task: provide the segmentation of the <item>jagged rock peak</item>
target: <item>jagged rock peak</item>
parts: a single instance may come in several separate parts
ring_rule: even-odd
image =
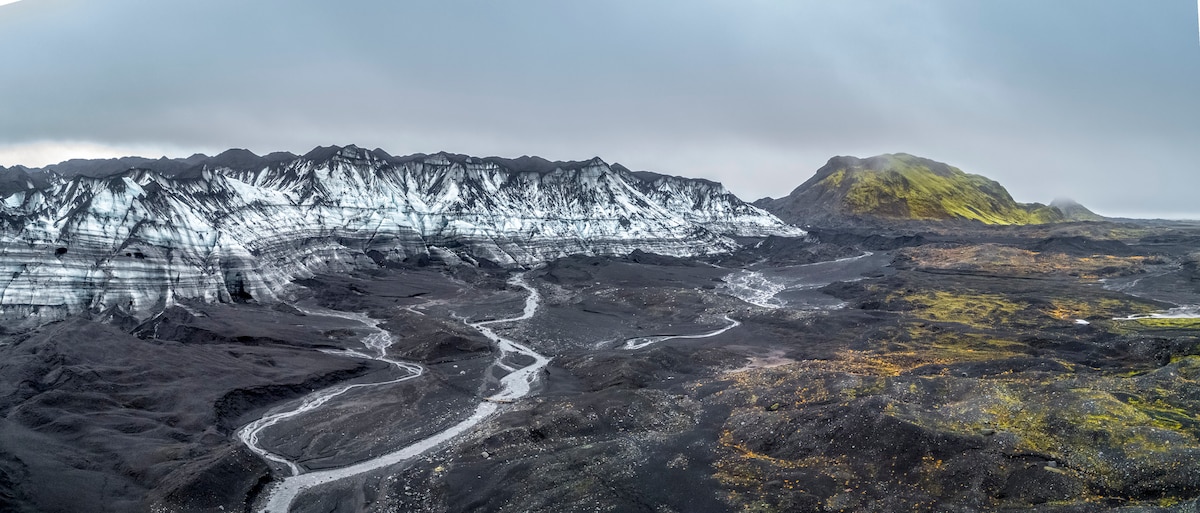
[[[266,161],[264,158],[246,149],[229,149],[215,156],[205,160],[204,164],[210,167],[220,167],[243,170],[249,170],[262,167]]]

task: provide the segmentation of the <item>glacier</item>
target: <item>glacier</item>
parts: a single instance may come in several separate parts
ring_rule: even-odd
[[[0,168],[0,314],[5,325],[40,324],[83,312],[106,313],[144,319],[179,300],[281,302],[294,293],[294,281],[322,273],[427,261],[510,267],[529,266],[574,254],[621,255],[638,250],[679,257],[726,253],[739,247],[732,237],[805,236],[805,232],[737,198],[715,182],[630,171],[597,158],[578,162],[552,162],[530,157],[518,159],[480,158],[443,153],[400,157],[352,146],[320,147],[303,156],[276,154],[260,157],[244,150],[231,150],[216,156],[169,160],[72,161],[42,169]]]

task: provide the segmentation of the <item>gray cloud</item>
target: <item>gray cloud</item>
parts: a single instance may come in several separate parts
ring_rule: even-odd
[[[1200,55],[1191,0],[1148,2],[1079,0],[1039,1],[700,1],[340,2],[214,0],[203,2],[28,0],[0,7],[0,145],[48,141],[86,141],[118,146],[157,146],[213,152],[229,147],[303,152],[315,145],[356,143],[397,153],[438,151],[576,159],[596,155],[640,169],[717,179],[745,198],[785,194],[833,155],[904,151],[934,158],[998,179],[1024,202],[1069,195],[1102,212],[1118,214],[1200,214],[1191,193],[1199,183]]]

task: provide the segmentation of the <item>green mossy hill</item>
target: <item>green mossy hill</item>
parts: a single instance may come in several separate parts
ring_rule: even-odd
[[[992,225],[1020,225],[1053,223],[1071,220],[1060,208],[1038,204],[1018,204],[1002,185],[983,176],[966,173],[946,164],[906,154],[888,154],[865,159],[850,157],[834,157],[811,178],[785,198],[764,201],[765,206],[786,220],[793,222],[827,224],[830,219],[844,218],[929,221],[970,220]]]

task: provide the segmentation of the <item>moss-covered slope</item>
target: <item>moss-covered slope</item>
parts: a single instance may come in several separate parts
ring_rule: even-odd
[[[762,205],[787,221],[804,224],[837,224],[850,220],[903,220],[922,221],[969,220],[991,225],[1018,225],[1051,223],[1069,220],[1059,208],[1037,204],[1022,204],[1015,201],[1002,185],[983,176],[965,173],[957,168],[938,162],[905,154],[888,154],[865,159],[850,157],[834,157],[810,179],[784,198],[762,201]]]

